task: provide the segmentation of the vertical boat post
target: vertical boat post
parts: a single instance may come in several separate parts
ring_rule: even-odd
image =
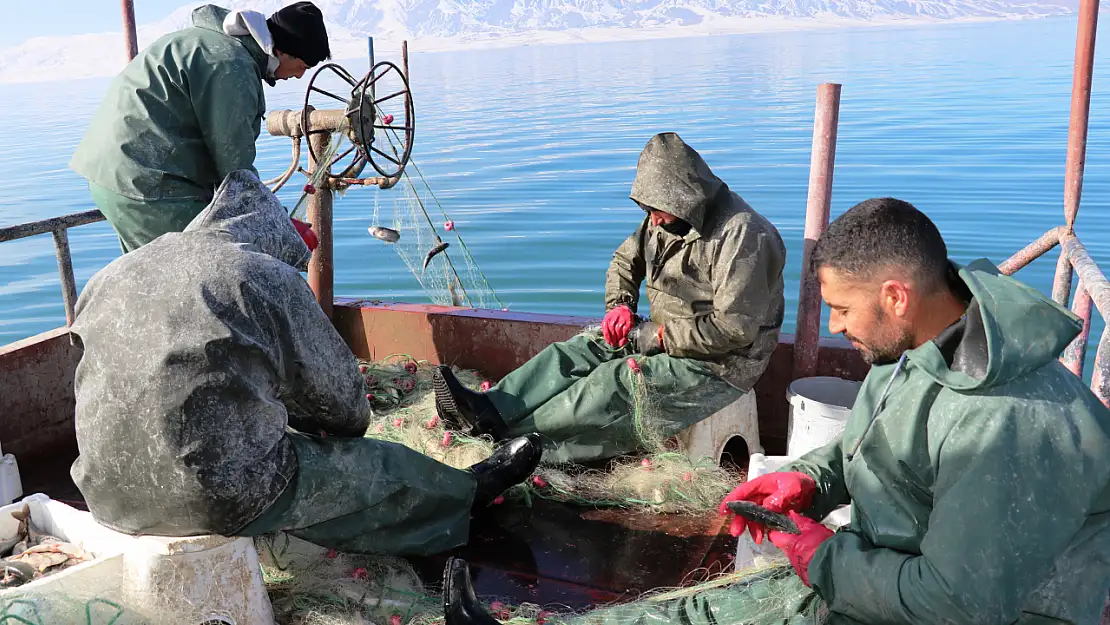
[[[1099,4],[1099,0],[1081,0],[1078,19],[1067,154],[1064,197],[1064,215],[1068,234],[1072,234],[1079,207],[1082,189],[1089,118],[1090,100]],[[1073,274],[1070,262],[1061,254],[1057,267],[1053,288],[1053,298],[1062,305],[1066,306],[1069,299]]]
[[[121,0],[121,4],[123,21],[125,44],[129,63],[138,53],[135,17],[133,0]]]
[[[810,269],[810,258],[817,239],[829,225],[840,99],[842,84],[826,83],[819,86],[817,98],[811,155],[811,164],[805,226],[801,278],[796,325],[796,334],[793,349],[793,379],[809,377],[816,373],[821,319],[821,302],[819,285],[815,274]]]
[[[1064,191],[1064,211],[1066,234],[1072,235],[1080,204],[1084,172],[1090,108],[1090,102],[1099,6],[1099,0],[1082,0],[1080,4],[1077,29]],[[1085,362],[1085,353],[1091,324],[1092,302],[1087,285],[1080,281],[1071,308],[1083,321],[1084,326],[1080,335],[1070,344],[1061,357],[1063,364],[1076,375],[1082,375]],[[1073,276],[1073,263],[1062,249],[1057,264],[1052,291],[1053,300],[1066,307],[1070,299]]]
[[[315,294],[320,307],[328,318],[332,318],[334,299],[334,256],[333,233],[333,192],[329,171],[322,179],[317,189],[308,197],[307,218],[317,236],[318,244],[311,257],[308,268],[308,283]],[[313,155],[326,155],[329,142],[332,136],[331,132],[308,134],[306,138],[312,145],[309,151],[309,176],[313,175],[319,167],[330,169],[330,164],[326,161],[318,164]],[[337,117],[330,128],[324,127],[333,131],[341,125],[341,117]]]

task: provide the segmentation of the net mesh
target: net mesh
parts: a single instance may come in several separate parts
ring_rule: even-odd
[[[360,623],[437,625],[443,621],[441,596],[427,589],[406,560],[387,556],[361,556],[338,553],[283,535],[257,538],[271,598],[280,622],[340,625]],[[613,507],[660,513],[705,513],[715,509],[720,500],[743,478],[736,470],[718,466],[709,458],[692,459],[655,431],[651,418],[655,394],[638,371],[630,366],[627,372],[634,391],[634,415],[643,450],[641,455],[613,460],[604,470],[540,466],[533,479],[506,492],[506,500],[529,500],[536,497],[594,507]],[[377,362],[363,361],[359,365],[375,414],[366,436],[400,443],[456,468],[465,468],[488,457],[495,448],[492,439],[474,438],[446,429],[436,414],[430,364],[398,353]],[[745,585],[772,575],[792,574],[789,565],[779,560],[747,570],[710,576],[709,581],[676,589],[658,589],[621,608],[621,614],[685,597],[716,588]],[[820,607],[809,590],[797,584],[771,593],[755,594],[740,601],[745,615],[756,614],[771,624],[781,614],[801,609],[806,622],[818,622]],[[551,624],[575,619],[576,613],[558,606],[516,605],[494,598],[486,598],[486,606],[501,622]],[[473,390],[483,391],[485,382],[477,371],[455,369],[459,381]],[[706,571],[691,572],[690,578],[704,579]]]
[[[438,579],[425,584],[406,560],[388,556],[355,556],[331,551],[283,534],[255,539],[278,624],[352,625],[372,623],[376,625],[442,625],[444,621],[441,584]],[[591,610],[571,610],[567,606],[526,602],[516,604],[504,598],[486,596],[479,598],[486,610],[502,623],[538,625],[579,624],[632,625],[648,621],[668,625],[681,625],[682,621],[666,617],[681,612],[683,602],[705,600],[711,593],[717,622],[755,625],[823,623],[827,610],[816,594],[793,579],[793,569],[781,559],[740,570],[713,575],[703,582],[675,588],[657,588],[631,601],[598,606]]]

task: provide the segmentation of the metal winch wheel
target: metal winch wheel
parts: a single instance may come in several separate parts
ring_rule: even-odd
[[[313,92],[343,103],[348,125],[345,135],[351,142],[350,147],[336,154],[329,163],[329,168],[338,168],[340,163],[350,159],[334,176],[341,178],[354,178],[359,176],[368,162],[382,177],[395,178],[401,175],[410,158],[415,128],[414,111],[407,78],[395,64],[385,61],[374,65],[362,79],[357,81],[340,65],[328,63],[320,67],[311,77],[305,96],[301,127],[307,136],[330,132],[322,129],[313,129],[309,123],[311,110],[319,108],[312,103]],[[325,77],[338,77],[351,91],[347,99],[322,87]],[[317,153],[310,139],[307,145],[313,160],[317,161],[325,155]]]

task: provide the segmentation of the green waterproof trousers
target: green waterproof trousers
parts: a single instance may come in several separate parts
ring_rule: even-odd
[[[667,438],[711,416],[742,396],[744,392],[718,377],[701,361],[662,354],[644,357],[635,353],[630,344],[622,348],[612,348],[597,334],[579,334],[567,341],[552,344],[503,379],[486,393],[508,427],[510,438],[535,431],[545,438],[545,463],[584,462],[605,459],[634,451],[642,445],[641,428],[646,428],[654,435]],[[635,357],[642,371],[642,379],[625,364],[628,357]]]
[[[455,469],[399,444],[367,438],[324,438],[291,432],[290,437],[297,457],[298,468],[296,476],[279,499],[264,513],[237,534],[243,536],[257,536],[280,530],[317,545],[349,553],[418,556],[441,553],[465,544],[469,533],[470,513],[476,487],[475,479],[470,473]]]
[[[123,253],[135,250],[168,232],[180,232],[210,203],[200,200],[134,200],[89,182],[90,193],[94,202],[118,235]]]
[[[686,596],[658,600],[648,599],[596,610],[568,618],[550,618],[549,623],[561,625],[817,625],[825,621],[825,609],[817,596],[807,588],[789,567],[778,567],[742,580],[727,587],[705,589]]]

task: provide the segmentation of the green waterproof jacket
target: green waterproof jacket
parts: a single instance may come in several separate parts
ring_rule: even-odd
[[[265,108],[263,81],[268,56],[250,36],[232,37],[223,33],[222,22],[228,11],[210,4],[195,9],[192,15],[193,26],[159,38],[146,48],[114,79],[70,163],[72,169],[95,184],[132,200],[211,200],[217,187],[230,172],[241,169],[253,170],[260,124]]]
[[[900,363],[873,367],[861,388],[841,440],[811,452],[783,470],[800,470],[816,478],[820,493],[808,515],[819,519],[838,505],[851,502],[851,526],[820,545],[811,562],[808,579],[832,612],[829,623],[983,624],[1096,623],[1110,588],[1110,413],[1086,386],[1056,360],[1061,351],[1079,332],[1081,324],[1075,316],[1035,290],[1001,274],[988,261],[978,261],[958,272],[972,295],[966,315],[936,339],[908,352]]]
[[[753,209],[714,174],[702,158],[675,133],[662,133],[652,138],[641,153],[630,197],[639,204],[675,215],[692,226],[684,237],[650,225],[650,218],[645,218],[635,232],[616,250],[606,276],[606,310],[624,304],[637,311],[641,284],[645,279],[651,319],[664,326],[664,347],[670,356],[707,361],[714,373],[741,390],[748,391],[762,374],[777,344],[784,313],[783,268],[787,251],[774,225]]]

